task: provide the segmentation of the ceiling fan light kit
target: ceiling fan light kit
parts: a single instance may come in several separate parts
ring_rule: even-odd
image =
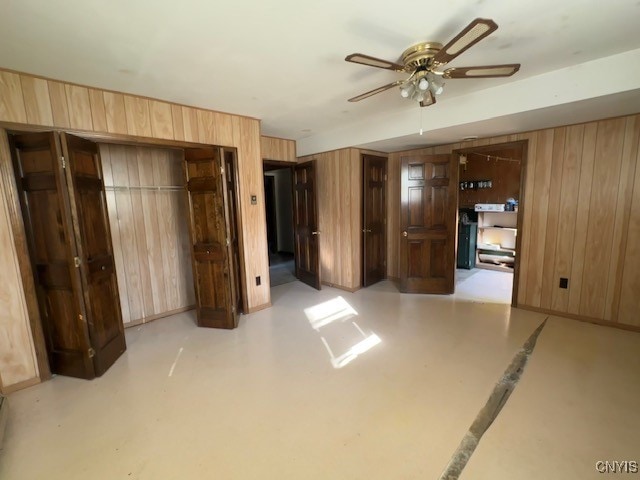
[[[408,78],[388,84],[352,98],[348,101],[356,102],[390,89],[399,85],[401,97],[417,101],[422,108],[436,103],[435,96],[444,93],[444,79],[456,79],[506,77],[513,75],[519,70],[521,64],[511,64],[449,68],[443,71],[438,69],[449,62],[497,29],[497,24],[491,20],[478,18],[474,20],[449,42],[445,46],[437,42],[422,42],[414,45],[405,50],[401,56],[401,63],[391,62],[367,55],[356,53],[346,56],[345,61],[409,74]]]

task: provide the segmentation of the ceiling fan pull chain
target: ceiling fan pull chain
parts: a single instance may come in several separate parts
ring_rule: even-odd
[[[420,116],[420,128],[419,133],[422,137],[423,133],[423,109],[421,108],[419,108]]]

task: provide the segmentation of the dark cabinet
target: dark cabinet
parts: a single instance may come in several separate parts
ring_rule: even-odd
[[[476,258],[475,260],[476,252],[477,223],[467,223],[469,224],[458,223],[458,243],[457,264],[457,268],[471,269],[475,268]]]

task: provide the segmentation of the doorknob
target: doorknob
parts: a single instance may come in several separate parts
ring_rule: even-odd
[[[403,237],[407,237],[408,235],[407,231],[403,231],[402,233]]]
[[[312,231],[312,235],[317,235],[321,233],[320,231]]]
[[[371,230],[369,229],[363,229],[363,231],[362,229],[363,233],[371,233]]]

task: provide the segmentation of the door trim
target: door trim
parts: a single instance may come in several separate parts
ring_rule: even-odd
[[[461,148],[452,150],[452,153],[456,155],[467,154],[475,152],[481,153],[498,149],[521,147],[521,152],[519,202],[517,216],[516,255],[514,266],[511,307],[518,307],[518,294],[520,271],[520,264],[522,243],[525,202],[525,192],[527,165],[528,146],[529,140],[527,139],[515,141],[474,147]],[[456,246],[458,233],[457,228],[458,221],[456,224]],[[459,209],[459,197],[456,208]]]

